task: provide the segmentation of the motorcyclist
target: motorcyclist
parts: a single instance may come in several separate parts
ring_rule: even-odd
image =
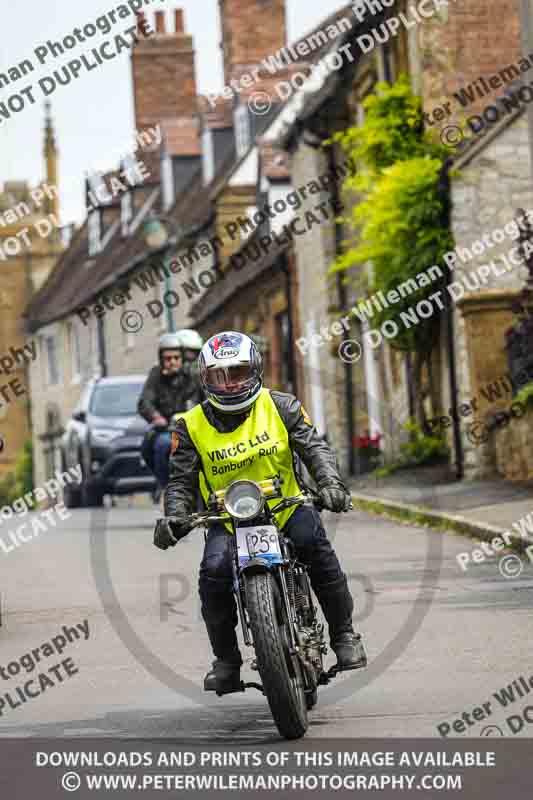
[[[293,450],[299,454],[317,484],[319,496],[325,508],[337,512],[346,511],[350,504],[350,496],[339,474],[334,453],[318,434],[301,403],[292,395],[263,388],[262,359],[253,341],[243,334],[231,331],[212,336],[203,347],[199,360],[200,378],[207,399],[177,421],[172,433],[170,480],[165,493],[165,516],[174,518],[158,520],[153,543],[162,550],[173,546],[192,529],[189,516],[194,509],[200,472],[205,493],[223,488],[237,478],[266,479],[277,473],[284,476],[282,490],[285,497],[300,493],[293,466]],[[340,668],[354,668],[366,665],[366,656],[360,635],[355,633],[352,625],[353,601],[346,579],[316,510],[308,505],[282,511],[278,520],[285,534],[293,540],[298,558],[308,565],[312,586],[329,625],[330,640]],[[216,660],[204,683],[204,688],[228,691],[238,687],[242,662],[236,635],[237,613],[232,588],[232,577],[228,536],[222,523],[209,526],[200,572],[199,587],[203,616]]]
[[[184,369],[190,371],[191,374],[198,375],[198,359],[204,343],[202,338],[197,331],[190,329],[180,329],[179,334],[183,359],[183,365]]]
[[[183,368],[182,340],[179,332],[165,334],[160,338],[158,348],[158,365],[151,369],[138,402],[138,411],[153,427],[146,435],[142,448],[143,458],[153,471],[163,489],[168,484],[168,462],[171,444],[171,437],[168,427],[171,419],[175,412],[186,411],[198,403],[202,396],[198,377]]]

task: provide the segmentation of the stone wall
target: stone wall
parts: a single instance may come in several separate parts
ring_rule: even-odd
[[[524,416],[517,418],[512,418],[507,426],[498,428],[491,432],[490,441],[490,446],[497,472],[503,477],[510,480],[523,481],[533,479],[533,407],[528,407]]]
[[[458,299],[454,314],[459,405],[477,399],[479,404],[478,418],[483,420],[486,413],[505,406],[505,399],[486,399],[483,394],[484,387],[506,375],[508,369],[504,345],[504,333],[514,319],[509,306],[524,283],[524,269],[514,264],[516,241],[513,233],[506,233],[502,241],[496,242],[493,236],[495,230],[503,230],[515,217],[518,208],[533,209],[533,192],[531,188],[527,120],[522,116],[497,127],[486,139],[483,147],[457,160],[458,175],[452,180],[452,229],[457,248],[463,250],[453,269],[452,280],[458,285],[454,295]],[[487,444],[472,442],[468,432],[472,417],[461,424],[466,478],[480,477],[494,471],[493,457]],[[491,268],[485,280],[480,280],[478,270],[483,264]],[[483,246],[475,246],[478,253],[474,253],[473,244],[489,237]]]
[[[419,38],[419,47],[423,64],[422,82],[425,111],[432,115],[435,108],[449,102],[447,122],[458,123],[463,106],[454,98],[453,93],[475,81],[481,76],[489,77],[520,59],[520,27],[519,4],[516,0],[468,0],[464,2],[451,3],[416,28]],[[489,87],[489,91],[484,98],[476,97],[465,113],[476,113],[490,103],[492,99],[502,93],[502,87]]]

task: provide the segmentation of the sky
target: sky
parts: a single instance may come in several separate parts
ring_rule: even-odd
[[[11,4],[3,9],[0,33],[0,74],[29,58],[36,70],[0,89],[0,105],[32,84],[34,104],[26,94],[23,109],[6,120],[0,114],[0,184],[7,180],[27,180],[33,186],[45,177],[43,158],[44,95],[37,83],[71,60],[134,24],[134,16],[121,19],[107,35],[100,33],[57,58],[43,54],[44,63],[40,66],[35,50],[50,41],[61,41],[77,27],[82,27],[128,0],[93,0],[89,3],[74,3],[70,0],[29,0]],[[85,171],[96,164],[102,168],[113,168],[130,147],[134,136],[133,101],[129,50],[125,50],[118,57],[89,72],[83,69],[77,79],[66,86],[59,84],[49,96],[59,152],[60,217],[63,223],[80,222],[84,217],[83,179]],[[154,0],[144,11],[153,28],[153,10],[167,10],[167,29],[171,28],[174,7],[184,8],[186,31],[194,37],[198,93],[219,92],[223,87],[222,61],[219,44],[221,37],[217,0]],[[310,31],[331,13],[347,4],[341,0],[286,0],[289,43]]]

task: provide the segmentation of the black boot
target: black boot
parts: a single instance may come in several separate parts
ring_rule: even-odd
[[[223,659],[216,659],[213,663],[213,669],[206,674],[204,681],[204,691],[215,691],[219,696],[223,694],[229,693],[241,690],[240,669],[242,662],[240,653],[237,649],[233,654],[229,654]]]
[[[363,643],[361,639],[361,635],[354,633],[352,628],[352,631],[339,634],[331,642],[331,646],[337,657],[337,667],[341,670],[356,669],[366,667],[367,663],[367,658]]]
[[[313,587],[329,626],[330,644],[337,657],[337,666],[341,669],[354,669],[366,666],[367,660],[360,634],[356,634],[353,628],[352,617],[354,606],[353,599],[349,590],[345,574],[336,580],[329,583]]]
[[[226,593],[212,593],[203,599],[202,611],[212,649],[216,659],[211,670],[206,675],[204,681],[204,691],[216,691],[219,695],[240,690],[241,686],[240,675],[240,668],[243,662],[240,653],[236,634],[237,614],[233,595]]]

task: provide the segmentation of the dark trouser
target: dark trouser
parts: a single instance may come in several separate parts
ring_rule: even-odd
[[[154,472],[162,489],[166,488],[169,481],[169,460],[171,448],[171,433],[164,431],[157,434],[153,443],[154,453]]]
[[[294,543],[298,559],[308,566],[312,588],[318,599],[328,623],[331,641],[340,633],[352,630],[353,600],[337,557],[322,525],[319,514],[311,507],[300,507],[293,513],[283,531]],[[232,591],[231,537],[221,523],[216,523],[209,528],[200,570],[199,587],[203,616],[213,651],[218,659],[237,659],[238,648],[235,628],[238,620],[235,598]]]

